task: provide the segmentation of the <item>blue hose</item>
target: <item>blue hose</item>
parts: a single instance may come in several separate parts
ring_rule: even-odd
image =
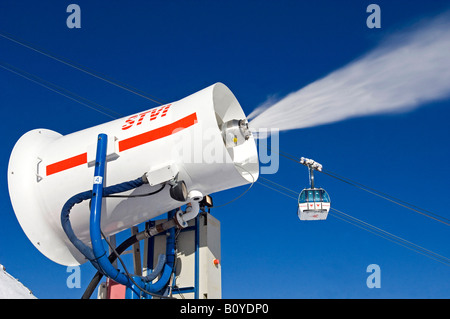
[[[173,272],[175,261],[175,228],[171,228],[166,231],[170,234],[166,239],[166,255],[160,255],[158,259],[158,263],[154,271],[149,275],[141,277],[137,276],[133,277],[134,280],[139,287],[143,287],[148,292],[160,295],[164,295],[171,276]],[[139,289],[134,283],[126,290],[126,299],[133,299],[140,296]],[[168,212],[168,219],[174,218],[176,210]],[[162,272],[160,279],[155,283],[150,282],[159,274]],[[165,259],[165,263],[161,263],[164,261]]]
[[[173,272],[175,261],[175,228],[171,228],[166,231],[170,234],[166,239],[166,257],[165,255],[166,262],[164,266],[164,269],[160,278],[156,283],[145,283],[145,289],[150,292],[157,293],[161,294],[165,289],[168,283]],[[172,211],[168,212],[168,220],[174,217],[176,213],[176,209]],[[143,277],[144,281],[146,280],[146,277]]]
[[[85,191],[71,197],[64,205],[61,212],[61,223],[62,227],[72,244],[93,264],[95,268],[103,273],[103,271],[99,267],[93,252],[92,248],[83,243],[75,234],[71,226],[69,215],[70,216],[71,208],[75,205],[92,198],[92,190],[88,190],[90,191]],[[107,196],[113,194],[128,191],[136,188],[144,184],[142,178],[138,178],[131,181],[125,182],[107,187],[103,189],[103,196]]]
[[[154,280],[162,271],[166,262],[166,257],[164,254],[160,254],[158,257],[157,264],[153,271],[149,274],[143,277],[143,280],[146,282],[150,282]]]
[[[76,248],[101,272],[118,283],[127,286],[139,297],[138,287],[141,287],[151,293],[155,293],[162,290],[166,287],[171,275],[172,275],[175,257],[175,231],[173,228],[169,229],[170,235],[167,240],[166,251],[167,260],[161,278],[155,283],[145,282],[145,277],[136,276],[132,278],[116,269],[111,263],[103,246],[100,226],[101,222],[101,218],[102,198],[111,194],[123,192],[136,188],[144,184],[144,182],[142,178],[103,188],[103,184],[106,162],[107,134],[100,134],[98,137],[96,159],[94,171],[94,181],[93,190],[80,193],[69,199],[63,207],[61,214],[61,220],[62,226],[69,239]],[[72,229],[69,218],[70,211],[74,205],[90,198],[92,199],[91,205],[90,224],[90,234],[92,245],[92,249],[77,238]],[[169,213],[169,218],[175,214],[175,211]],[[134,282],[139,286],[137,287]]]
[[[92,263],[94,267],[104,275],[110,276],[115,281],[128,286],[132,284],[127,276],[125,275],[119,277],[119,271],[104,264],[103,267],[106,267],[110,273],[106,273],[99,264],[92,248],[83,243],[75,234],[71,226],[69,215],[73,206],[87,200],[92,199],[93,191],[89,190],[73,196],[67,201],[63,207],[61,214],[61,223],[64,230],[69,239],[74,246]],[[162,263],[154,270],[156,271],[143,279],[142,286],[145,286],[148,291],[155,293],[163,289],[169,280],[171,275],[174,263],[174,242],[175,229],[168,230],[171,235],[168,239],[168,243],[166,253],[170,260],[166,263],[167,257],[162,258]],[[103,188],[102,193],[103,197],[110,195],[127,191],[134,189],[144,184],[142,177],[137,179]],[[157,283],[153,284],[148,283],[163,271],[163,273],[160,279]]]

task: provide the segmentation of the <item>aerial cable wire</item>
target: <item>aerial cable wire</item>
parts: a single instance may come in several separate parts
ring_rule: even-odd
[[[434,252],[419,245],[413,243],[400,237],[393,234],[382,229],[372,225],[359,219],[345,213],[335,208],[330,208],[334,211],[339,214],[343,217],[369,228],[369,229],[373,230],[382,236],[386,236],[388,240],[394,241],[397,240],[396,244],[397,243],[407,248],[423,254],[431,258],[450,266],[450,259]],[[332,214],[336,217],[336,214]]]
[[[446,257],[440,258],[436,258],[435,255],[442,256],[431,251],[431,254],[424,252],[421,250],[415,249],[409,245],[405,245],[400,241],[396,240],[390,236],[386,236],[382,233],[376,231],[372,229],[365,228],[364,226],[359,223],[352,221],[352,219],[347,219],[335,214],[330,213],[330,215],[340,220],[350,224],[361,229],[371,233],[377,236],[399,245],[412,251],[417,253],[450,267],[450,260]],[[336,209],[330,208],[334,211]],[[398,237],[395,234],[394,237]],[[419,246],[414,244],[412,245]]]
[[[409,241],[384,230],[369,223],[363,221],[341,211],[334,208],[330,208],[335,212],[329,214],[334,217],[373,234],[390,241],[429,258],[439,262],[447,266],[450,266],[450,259]],[[264,180],[270,182],[270,186],[260,181],[255,182],[265,187],[282,194],[293,199],[299,199],[291,195],[296,192],[265,178]],[[286,193],[287,189],[290,193]]]
[[[113,119],[117,119],[120,114],[111,109],[105,107],[78,95],[41,78],[31,74],[27,72],[17,68],[9,64],[0,61],[0,67],[12,73],[13,73],[52,91],[69,99],[83,105],[104,115]],[[115,114],[113,115],[109,113]]]
[[[259,180],[257,183],[265,187],[280,193],[284,195],[293,199],[298,200],[298,198],[292,196],[286,193],[285,193],[281,190],[277,190],[277,189],[260,182]]]
[[[0,36],[6,39],[22,46],[47,57],[71,67],[96,78],[104,81],[110,84],[132,93],[146,99],[161,105],[165,104],[165,101],[160,101],[153,97],[137,89],[125,84],[121,83],[116,80],[110,79],[103,75],[100,75],[84,67],[77,65],[74,63],[65,59],[60,58],[43,50],[37,48],[33,46],[10,36],[8,36],[0,32]]]
[[[232,203],[246,194],[253,186],[256,181],[254,176],[246,169],[242,166],[238,164],[235,163],[236,167],[237,166],[248,173],[251,176],[252,180],[249,187],[239,195],[231,200],[225,203],[220,205],[214,206],[209,207],[210,209],[222,207],[226,206]]]
[[[332,172],[328,170],[323,169],[319,172],[336,179],[349,185],[353,186],[378,197],[386,200],[427,217],[450,227],[450,219],[447,218],[402,200],[388,194],[375,189]],[[268,146],[272,151],[277,153],[282,156],[294,162],[301,164],[298,158],[291,154],[281,151],[277,151],[272,149]]]
[[[352,180],[338,175],[327,170],[322,169],[322,173],[329,176],[348,184],[361,189],[367,192],[379,197],[416,212],[430,218],[442,223],[450,227],[450,220],[444,217],[417,206],[409,203],[397,198],[390,195],[374,189]]]
[[[261,176],[259,176],[259,179],[279,187],[284,189],[285,190],[290,191],[288,192],[292,193],[298,197],[298,195],[299,193],[288,188],[280,184],[274,182],[268,179]]]

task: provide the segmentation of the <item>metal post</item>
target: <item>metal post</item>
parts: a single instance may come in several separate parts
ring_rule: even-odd
[[[134,243],[132,246],[134,271],[135,275],[140,276],[142,276],[142,267],[140,250],[140,246],[139,242]],[[132,226],[131,231],[132,235],[136,235],[139,231],[137,226]]]

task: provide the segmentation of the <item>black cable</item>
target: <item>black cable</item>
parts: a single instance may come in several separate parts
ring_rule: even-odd
[[[160,192],[165,188],[166,184],[163,184],[161,188],[153,192],[148,193],[144,194],[132,195],[115,195],[113,194],[104,196],[102,197],[107,197],[124,198],[132,198],[143,197],[150,196],[156,194]]]
[[[117,254],[113,252],[109,255],[108,259],[112,263],[117,259],[118,255],[122,254],[123,252],[135,243],[138,242],[136,235],[133,235],[120,244],[115,250],[116,250]],[[98,271],[92,279],[91,281],[87,287],[81,299],[89,299],[102,278],[103,274],[102,273]]]
[[[179,262],[179,258],[177,258],[178,250],[178,236],[179,236],[181,232],[181,228],[176,231],[175,238],[175,245],[174,250],[175,248],[174,263],[174,267],[173,267],[171,276],[173,281],[170,288],[170,296],[173,296],[173,288],[178,289],[178,293],[181,298],[181,299],[185,299],[183,294],[182,294],[180,290],[176,284],[176,279],[177,275],[176,275],[178,260]],[[169,283],[170,285],[170,280]]]

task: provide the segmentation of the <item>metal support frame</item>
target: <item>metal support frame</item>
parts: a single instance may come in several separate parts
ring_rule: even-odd
[[[94,257],[91,261],[104,274],[110,279],[122,285],[126,286],[125,298],[129,299],[146,298],[151,298],[151,295],[166,295],[170,288],[174,288],[175,284],[176,238],[176,232],[175,228],[179,212],[174,210],[167,213],[167,222],[163,223],[161,229],[152,232],[151,228],[149,234],[153,245],[148,245],[148,249],[154,245],[153,237],[159,232],[163,231],[166,236],[166,247],[165,264],[162,260],[157,272],[151,276],[142,276],[139,271],[135,271],[138,275],[131,276],[123,273],[112,264],[109,260],[108,255],[103,245],[102,234],[100,227],[101,223],[101,212],[102,208],[103,194],[107,195],[116,192],[121,192],[138,187],[143,184],[141,180],[136,184],[136,181],[124,182],[126,188],[116,188],[116,186],[111,186],[104,189],[104,185],[106,162],[107,134],[98,134],[97,149],[91,202],[90,225],[90,234],[92,245],[92,249]],[[195,236],[195,270],[194,287],[186,287],[178,288],[172,293],[194,292],[195,299],[199,298],[200,273],[199,269],[200,255],[200,213],[195,218],[195,224],[182,230],[183,231],[195,231],[194,238]],[[141,267],[139,246],[134,245],[134,263],[136,269]],[[153,268],[153,253],[147,252],[148,256],[148,261],[152,260],[152,265],[147,264],[147,269]],[[158,274],[161,275],[156,282],[152,282]],[[133,231],[137,233],[137,226]]]
[[[164,267],[164,270],[159,280],[154,283],[144,281],[145,277],[137,276],[129,277],[113,266],[109,260],[108,255],[103,246],[101,230],[100,228],[104,181],[106,164],[107,138],[106,134],[98,134],[96,158],[94,172],[94,177],[91,203],[90,224],[90,235],[92,244],[92,248],[96,263],[98,263],[98,266],[107,277],[127,287],[126,292],[126,298],[132,299],[144,297],[149,298],[148,294],[141,291],[144,290],[156,294],[162,294],[166,287],[173,272],[174,260],[174,256],[175,230],[172,228],[168,230],[172,237],[170,242],[168,242],[167,252],[167,261]]]
[[[171,284],[172,294],[194,293],[194,299],[199,299],[199,293],[200,273],[199,269],[200,255],[199,247],[200,249],[200,218],[201,214],[198,214],[194,221],[195,221],[195,225],[181,229],[181,232],[194,231],[195,244],[195,248],[194,252],[195,256],[194,258],[195,262],[194,267],[194,286],[184,287],[176,287],[176,283],[175,276],[176,268],[175,270],[176,265],[174,264],[174,271],[173,279]],[[147,259],[146,263],[147,271],[151,271],[153,267],[154,263],[154,253],[155,237],[149,237],[147,245]],[[155,225],[155,221],[148,221],[148,227],[151,227]],[[156,236],[162,236],[167,235],[163,233]],[[170,239],[166,239],[166,247],[169,240]],[[176,257],[174,254],[174,263],[176,262]],[[170,219],[170,211],[168,214],[168,219]],[[167,247],[166,250],[167,253]]]

